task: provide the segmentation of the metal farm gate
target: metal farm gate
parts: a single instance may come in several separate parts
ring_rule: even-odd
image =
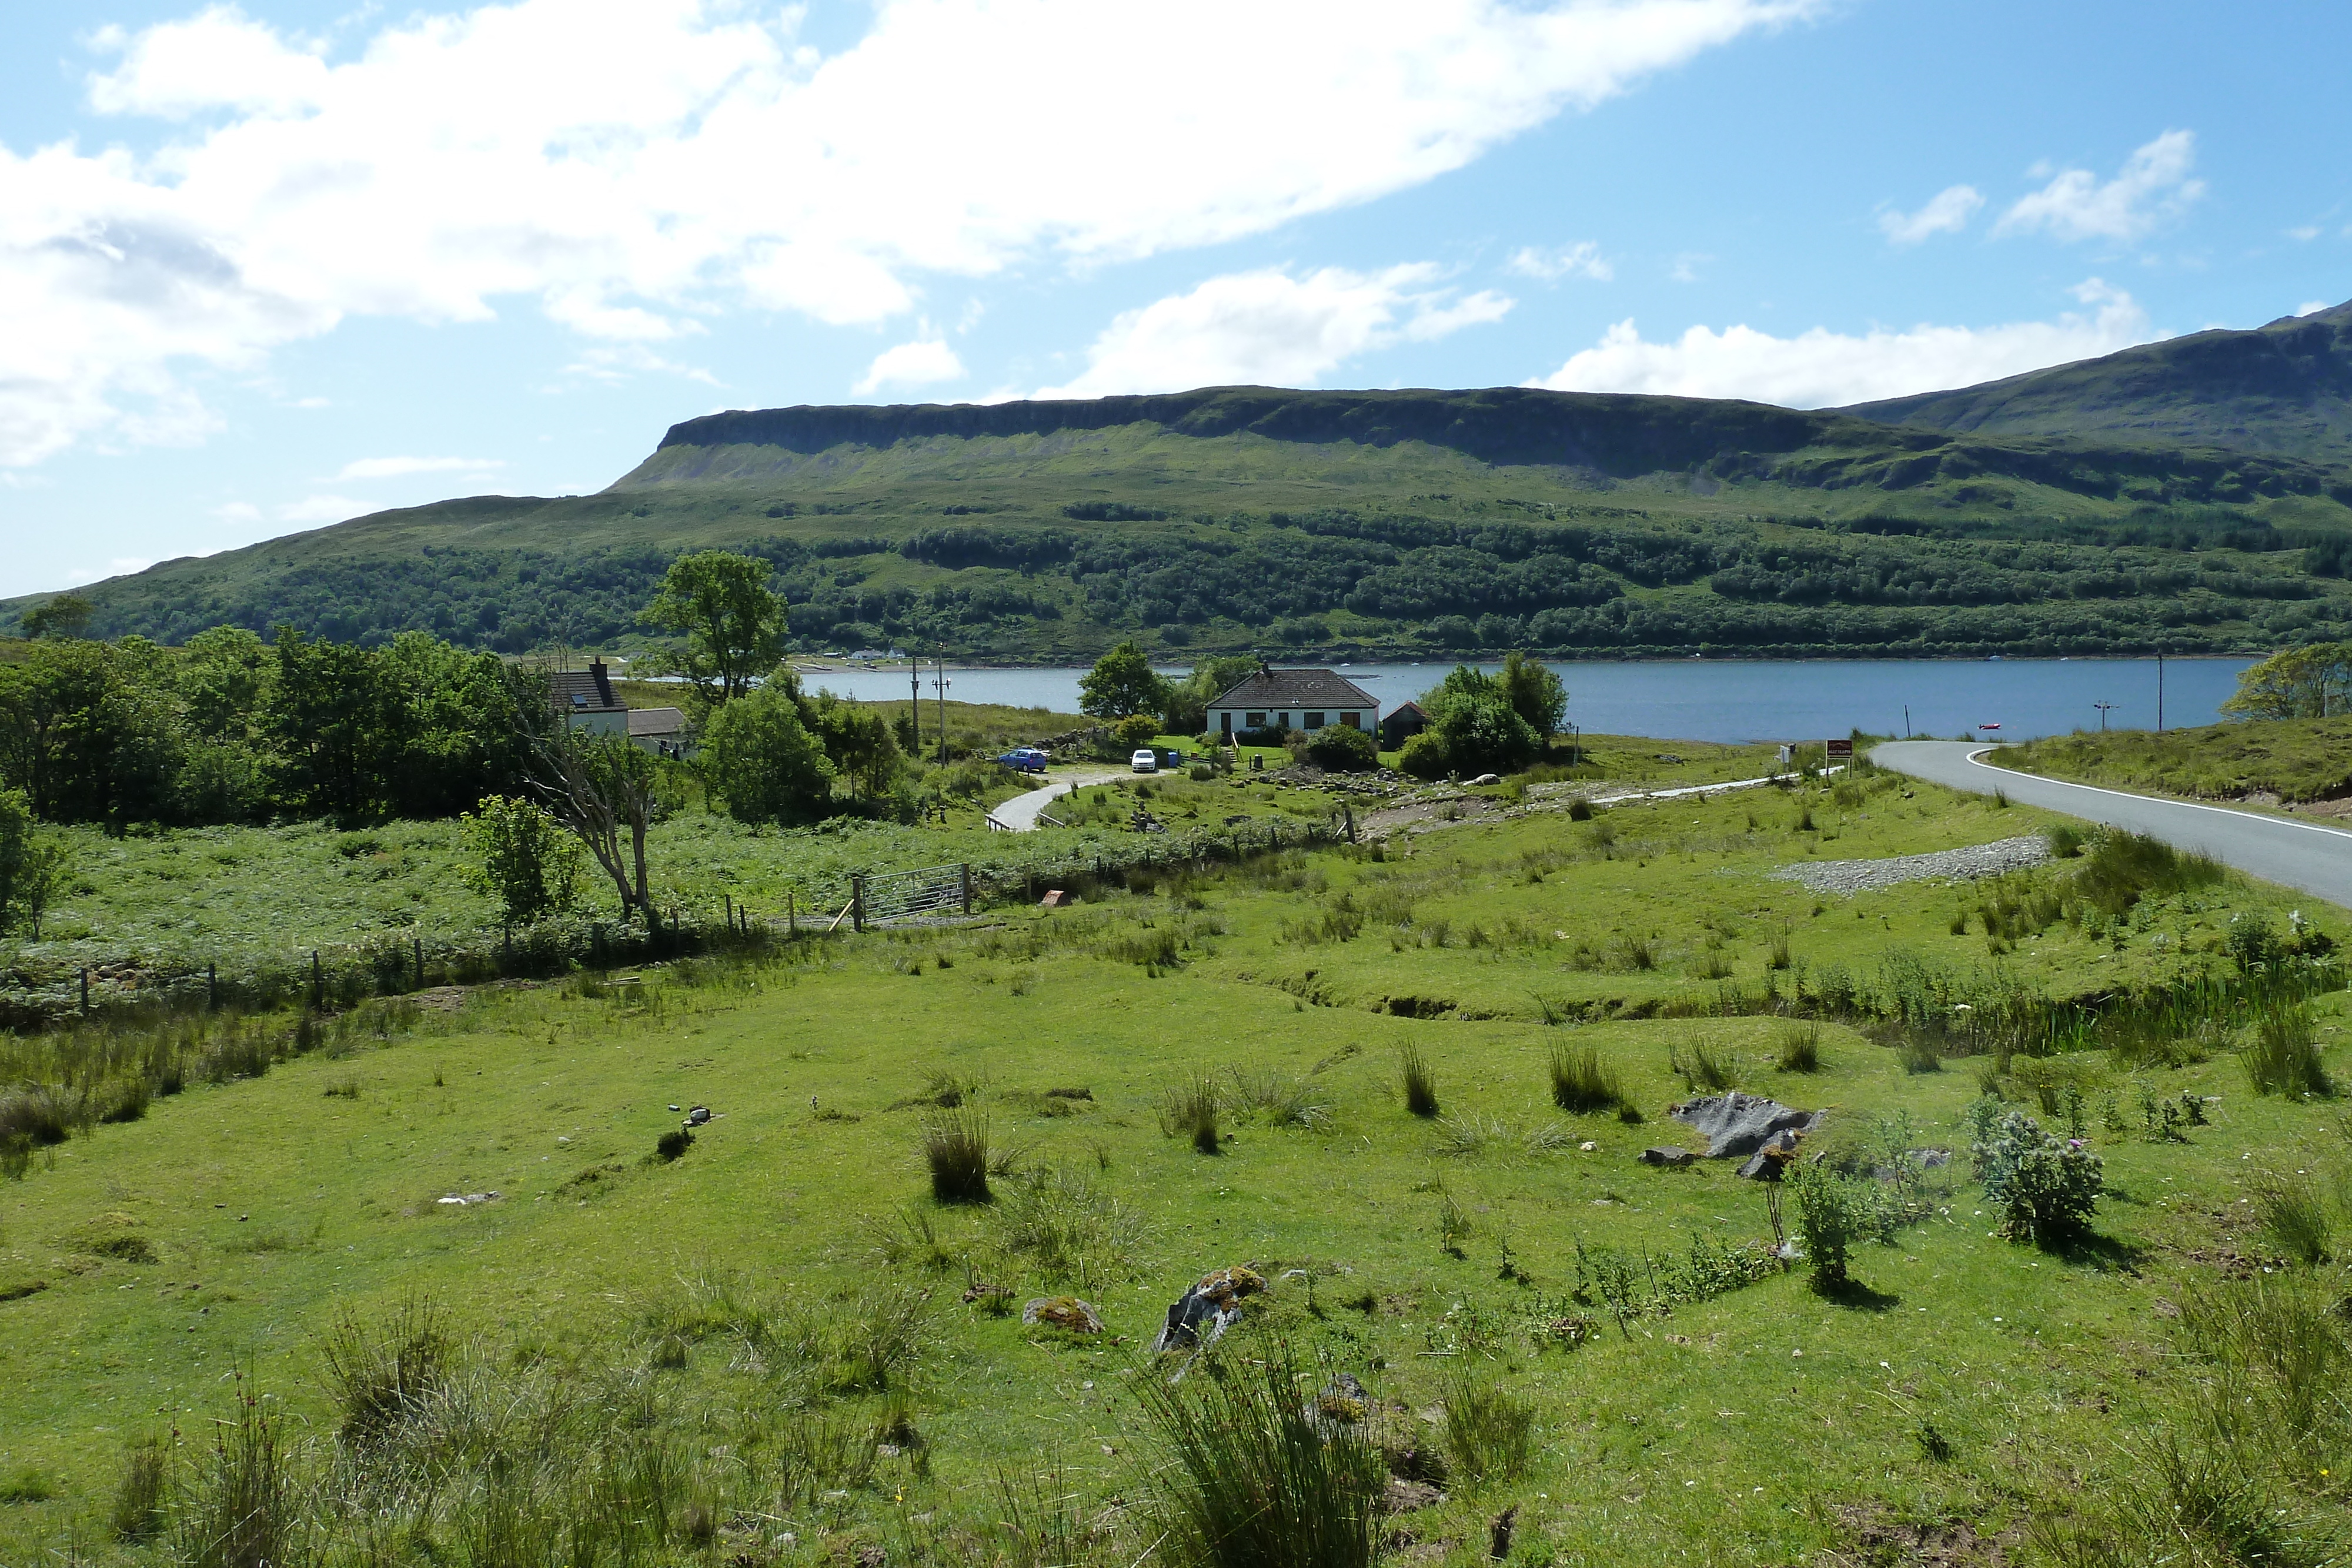
[[[972,877],[969,863],[939,866],[898,873],[853,875],[850,914],[854,929],[952,915],[969,915],[972,906]]]

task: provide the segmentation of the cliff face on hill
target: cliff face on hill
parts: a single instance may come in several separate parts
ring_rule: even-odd
[[[2352,465],[2352,302],[2308,316],[2281,319],[2256,329],[2207,331],[1976,386],[1858,405],[1838,412],[1890,423],[1990,436],[2050,436],[2172,447],[2199,446],[2283,455],[2322,465]]]

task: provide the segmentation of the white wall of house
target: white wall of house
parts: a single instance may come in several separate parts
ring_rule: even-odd
[[[1373,732],[1377,727],[1377,711],[1371,708],[1291,709],[1251,709],[1212,707],[1207,714],[1210,733],[1223,735],[1244,730],[1276,727],[1310,731],[1331,726],[1345,726]]]

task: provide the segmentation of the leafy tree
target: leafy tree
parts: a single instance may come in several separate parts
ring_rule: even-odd
[[[1467,665],[1457,665],[1440,685],[1418,699],[1432,720],[1431,728],[1408,747],[1407,764],[1428,778],[1446,769],[1465,774],[1510,771],[1526,766],[1542,753],[1544,741],[1534,727],[1517,711],[1502,681]]]
[[[528,800],[514,797],[485,796],[477,811],[460,816],[461,832],[472,859],[467,869],[467,883],[499,900],[504,921],[522,925],[568,910],[575,903],[583,846],[550,812]]]
[[[1229,655],[1207,660],[1196,665],[1185,681],[1171,685],[1165,710],[1165,734],[1193,735],[1205,731],[1208,704],[1260,669],[1260,661],[1250,655]]]
[[[1426,730],[1408,739],[1401,753],[1399,765],[1403,771],[1424,779],[1434,779],[1444,777],[1452,766],[1448,748],[1444,737],[1435,730]]]
[[[803,725],[790,685],[773,680],[740,700],[722,706],[710,717],[704,730],[700,763],[710,791],[723,801],[730,816],[746,822],[799,823],[825,814],[836,769],[820,740]]]
[[[2221,705],[2221,712],[2242,719],[2269,719],[2325,716],[2352,712],[2352,643],[2320,643],[2282,651],[2241,673],[2237,692]]]
[[[20,623],[25,637],[35,639],[52,638],[78,639],[83,636],[95,612],[94,606],[85,598],[70,591],[57,595],[21,615]]]
[[[871,800],[885,794],[900,763],[900,754],[889,726],[879,711],[841,699],[822,691],[813,698],[803,698],[799,706],[802,724],[818,737],[835,771],[850,779],[854,800]]]
[[[1081,681],[1081,712],[1099,718],[1118,718],[1140,714],[1160,714],[1168,706],[1168,685],[1152,668],[1139,643],[1128,638],[1105,653]]]
[[[0,789],[0,933],[9,928],[17,892],[33,843],[35,820],[30,802],[22,789]]]
[[[389,776],[404,747],[403,703],[389,669],[366,649],[313,639],[289,627],[279,627],[273,644],[278,664],[262,725],[277,758],[281,804],[300,815],[331,817],[348,823],[381,816],[394,794]]]
[[[1528,659],[1523,653],[1515,651],[1507,654],[1498,679],[1510,707],[1542,738],[1559,732],[1565,718],[1569,694],[1557,674],[1541,663]]]
[[[655,596],[640,615],[641,622],[682,636],[686,647],[677,668],[690,679],[706,706],[730,701],[749,690],[755,676],[777,662],[787,623],[785,601],[769,586],[774,568],[764,559],[710,549],[683,556],[671,563]]]
[[[33,941],[39,941],[47,907],[63,883],[71,862],[71,848],[62,834],[48,831],[33,834],[22,858],[15,878],[14,901],[20,913],[19,918]]]
[[[24,789],[35,814],[44,820],[100,821],[113,826],[169,815],[168,783],[175,746],[169,696],[161,678],[165,654],[142,640],[128,639],[120,646],[81,640],[35,643],[22,661],[0,667],[0,786]]]
[[[1121,719],[1110,727],[1112,735],[1122,747],[1140,748],[1149,745],[1160,732],[1158,717],[1148,714],[1136,714]]]

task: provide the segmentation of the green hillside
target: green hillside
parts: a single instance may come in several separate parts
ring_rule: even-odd
[[[1843,413],[1873,420],[1980,436],[2050,436],[2210,447],[2286,455],[2326,465],[2352,462],[2352,302],[2311,316],[2282,319],[2253,330],[2210,330],[1964,389],[1858,405]]]
[[[1520,644],[1566,653],[1906,654],[2266,648],[2307,635],[2352,636],[2352,591],[2337,580],[2352,529],[2352,473],[2288,456],[2052,439],[1954,435],[1749,403],[1529,391],[1324,392],[1245,388],[1086,402],[792,409],[718,414],[675,426],[651,455],[602,495],[552,499],[484,497],[391,512],[94,586],[95,633],[178,640],[223,621],[374,643],[411,627],[503,651],[632,642],[635,612],[676,552],[719,544],[773,560],[803,649],[895,643],[970,657],[1053,662],[1082,657],[1129,633],[1164,648],[1293,648],[1412,654]],[[34,601],[0,605],[0,630]]]

